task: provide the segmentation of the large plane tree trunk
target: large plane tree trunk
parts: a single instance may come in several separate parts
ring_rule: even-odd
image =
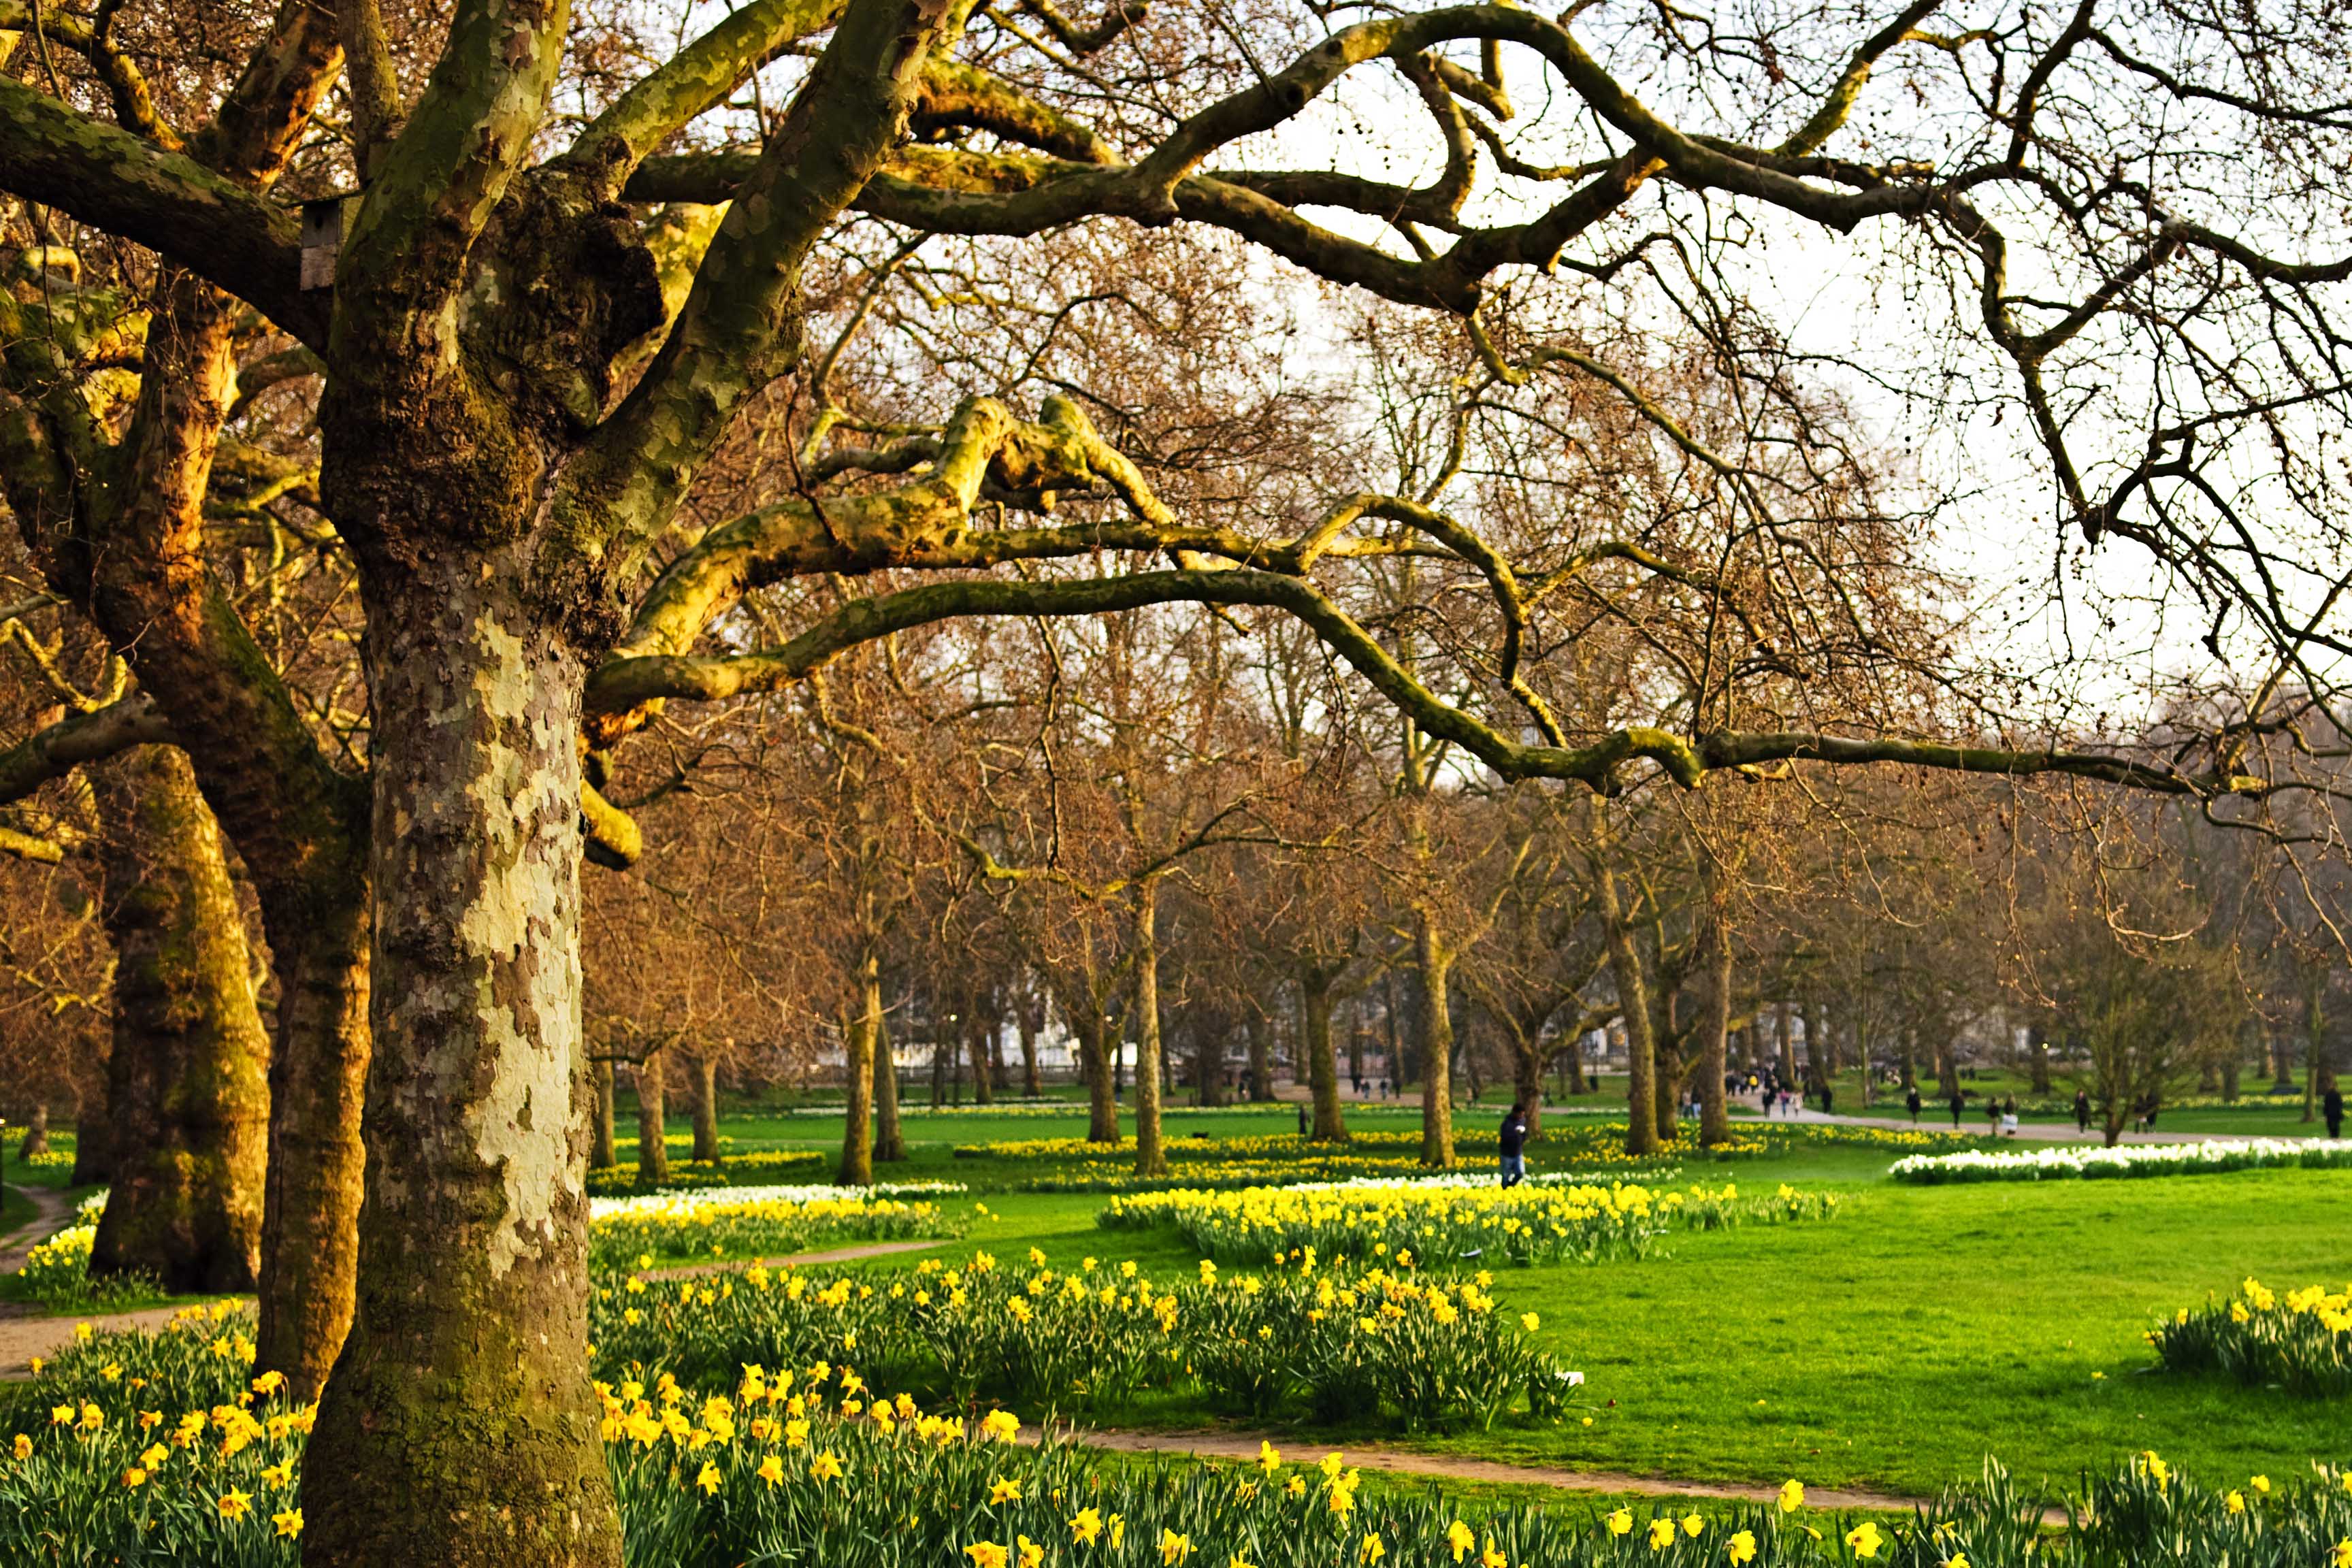
[[[617,1510],[597,1431],[601,1411],[587,1374],[588,1081],[579,1033],[580,659],[520,586],[531,579],[530,560],[491,546],[364,555],[370,631],[374,886],[398,892],[381,900],[375,934],[374,1050],[364,1108],[370,1178],[361,1215],[358,1311],[323,1399],[305,1469],[306,1563],[615,1567],[621,1557]]]
[[[174,1293],[248,1290],[258,1281],[268,1133],[268,1043],[252,989],[244,922],[217,830],[185,755],[173,748],[149,745],[92,770],[92,784],[104,826],[102,919],[116,951],[108,1139],[117,1156],[110,1194],[99,1226],[90,1265],[93,1275],[151,1274]]]

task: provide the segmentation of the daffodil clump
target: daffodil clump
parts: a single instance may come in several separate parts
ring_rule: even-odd
[[[929,1408],[862,1362],[741,1365],[722,1384],[692,1387],[668,1375],[601,1383],[602,1436],[620,1506],[628,1568],[733,1568],[747,1563],[824,1564],[826,1568],[2352,1568],[2352,1480],[2335,1471],[2277,1486],[2260,1476],[2221,1491],[2198,1487],[2148,1453],[2063,1500],[2073,1527],[2053,1536],[2042,1527],[2046,1499],[2027,1494],[1996,1468],[1911,1518],[1863,1517],[1816,1510],[1792,1479],[1774,1500],[1708,1517],[1674,1508],[1463,1510],[1438,1490],[1368,1492],[1341,1452],[1296,1463],[1268,1444],[1241,1463],[1109,1463],[1049,1432],[1027,1442],[1019,1417],[1005,1409]],[[248,1319],[200,1309],[160,1334],[92,1335],[38,1374],[22,1427],[0,1442],[0,1563],[83,1567],[148,1563],[180,1568],[294,1568],[306,1523],[299,1476],[312,1410],[291,1405],[270,1374],[252,1375]]]
[[[294,1480],[315,1408],[292,1403],[278,1373],[253,1374],[255,1350],[250,1310],[226,1304],[185,1310],[159,1333],[97,1334],[81,1324],[75,1344],[47,1365],[37,1361],[35,1383],[6,1405],[11,1415],[0,1426],[0,1562],[15,1564],[199,1563],[230,1568],[291,1563],[303,1521]]]
[[[1171,1137],[1164,1145],[1165,1156],[1172,1163],[1312,1159],[1341,1151],[1419,1151],[1422,1136],[1417,1129],[1357,1131],[1342,1142],[1316,1142],[1294,1132],[1219,1137]],[[1135,1139],[1128,1135],[1116,1143],[1093,1142],[1077,1136],[1004,1140],[956,1145],[955,1158],[1013,1161],[1080,1160],[1135,1154]]]
[[[1644,1256],[1657,1238],[1675,1230],[1824,1218],[1834,1213],[1835,1198],[1781,1186],[1772,1194],[1743,1196],[1735,1184],[1659,1191],[1638,1184],[1528,1184],[1510,1188],[1461,1181],[1213,1192],[1183,1190],[1115,1198],[1097,1219],[1112,1230],[1172,1227],[1195,1249],[1222,1262],[1261,1263],[1302,1256],[1418,1259],[1426,1267],[1517,1264]]]
[[[2249,1277],[2235,1296],[2194,1311],[2185,1308],[2150,1330],[2147,1337],[2166,1370],[2187,1373],[2224,1373],[2249,1385],[2279,1385],[2294,1394],[2313,1397],[2337,1397],[2352,1393],[2352,1285],[2336,1290],[2315,1284],[2280,1295]]]
[[[1502,1310],[1485,1275],[1449,1282],[1421,1278],[1405,1259],[1368,1270],[1324,1268],[1312,1257],[1261,1273],[1223,1272],[1212,1262],[1172,1282],[1088,1258],[1065,1272],[1034,1250],[1025,1267],[1006,1266],[982,1252],[956,1268],[928,1259],[909,1275],[860,1279],[755,1268],[677,1280],[635,1276],[600,1289],[592,1306],[592,1336],[602,1374],[644,1382],[666,1372],[688,1384],[710,1382],[740,1365],[854,1362],[893,1384],[967,1403],[986,1398],[1066,1413],[1118,1411],[1145,1391],[1198,1397],[1221,1409],[1259,1416],[1280,1413],[1414,1427],[1486,1425],[1514,1412],[1552,1415],[1568,1399],[1571,1380],[1540,1342],[1537,1315]]]
[[[741,1189],[595,1202],[590,1231],[591,1267],[614,1270],[641,1258],[753,1258],[806,1250],[820,1244],[953,1236],[960,1225],[935,1204],[882,1195],[839,1195],[831,1189]]]
[[[25,1261],[14,1276],[18,1294],[58,1311],[106,1307],[138,1297],[160,1293],[152,1279],[139,1275],[94,1279],[88,1274],[96,1235],[95,1218],[59,1230],[30,1248]]]

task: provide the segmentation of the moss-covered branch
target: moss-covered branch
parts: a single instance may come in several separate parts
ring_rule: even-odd
[[[2186,797],[2267,794],[2264,781],[2242,775],[2198,775],[2152,761],[2103,752],[1979,746],[1890,737],[1847,737],[1801,731],[1717,731],[1693,737],[1642,725],[1619,729],[1580,746],[1520,744],[1483,719],[1437,697],[1338,605],[1302,577],[1246,569],[1181,570],[1045,583],[977,579],[931,584],[855,602],[773,650],[728,657],[645,656],[613,660],[592,676],[585,697],[590,714],[612,713],[666,699],[712,700],[788,688],[851,647],[919,626],[969,616],[1071,616],[1111,614],[1176,603],[1277,608],[1298,618],[1425,734],[1455,742],[1505,778],[1574,781],[1605,792],[1620,787],[1622,772],[1634,762],[1650,761],[1684,787],[1697,788],[1708,773],[1798,760],[1848,765],[1886,763],[2011,776],[2054,773]]]
[[[947,0],[852,0],[814,69],[730,205],[667,339],[643,377],[567,470],[557,495],[544,561],[550,602],[600,604],[633,571],[749,396],[796,363],[801,351],[800,277],[805,257],[885,162],[902,133],[935,35],[949,19]]]
[[[173,727],[143,691],[86,713],[76,713],[37,731],[0,752],[0,804],[18,800],[85,764],[102,760],[141,744],[176,742]]]
[[[846,0],[757,0],[738,9],[635,83],[583,131],[560,163],[590,177],[604,200],[614,196],[643,159],[702,114],[721,102],[753,72],[785,47],[835,24]]]
[[[169,152],[85,115],[21,82],[0,75],[0,190],[58,208],[86,223],[153,249],[259,310],[278,325],[316,349],[325,346],[326,315],[322,296],[304,297],[299,289],[299,233],[295,215],[183,153]]]

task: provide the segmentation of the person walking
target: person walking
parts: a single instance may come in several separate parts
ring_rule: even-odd
[[[2323,1113],[2329,1139],[2333,1141],[2340,1139],[2344,1117],[2344,1098],[2339,1087],[2332,1080],[2323,1099]]]
[[[2078,1087],[2074,1102],[2074,1111],[2080,1134],[2086,1136],[2090,1130],[2092,1109],[2090,1099],[2085,1089]]]
[[[1832,1114],[1833,1100],[1833,1088],[1828,1080],[1824,1079],[1821,1089],[1822,1110],[1825,1118]]]
[[[1916,1085],[1907,1089],[1905,1102],[1912,1122],[1916,1127],[1919,1121],[1923,1107],[1922,1098]]]
[[[1528,1131],[1528,1124],[1524,1104],[1515,1101],[1502,1121],[1498,1142],[1501,1186],[1508,1188],[1526,1179],[1526,1172],[1523,1150]]]
[[[1306,1103],[1302,1101],[1297,1106],[1297,1129],[1299,1135],[1303,1138],[1307,1137],[1310,1131],[1310,1125],[1308,1110]]]
[[[1956,1088],[1952,1095],[1949,1104],[1954,1129],[1958,1131],[1961,1126],[1964,1110],[1965,1091]]]

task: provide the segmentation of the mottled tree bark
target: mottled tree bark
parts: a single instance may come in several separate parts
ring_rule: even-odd
[[[704,1054],[694,1054],[687,1058],[696,1094],[692,1108],[692,1159],[697,1162],[716,1163],[720,1159],[715,1058]]]
[[[1270,1020],[1261,1017],[1244,1022],[1249,1064],[1249,1094],[1253,1102],[1272,1102],[1276,1099],[1272,1046],[1273,1026]]]
[[[369,1178],[361,1218],[358,1311],[325,1394],[304,1468],[305,1563],[355,1567],[428,1563],[455,1568],[617,1568],[620,1531],[587,1367],[588,1085],[579,1031],[580,662],[567,643],[520,595],[531,565],[492,542],[464,550],[363,552],[370,631],[374,886],[400,892],[381,901],[375,935],[374,1049],[365,1100]],[[421,484],[413,502],[449,502]]]
[[[322,870],[310,896],[264,892],[263,911],[281,985],[270,1078],[271,1109],[256,1365],[286,1374],[297,1398],[318,1398],[349,1330],[354,1308],[358,1217],[365,1162],[361,1130],[365,1073],[371,1051],[368,887],[362,877],[337,887]],[[275,933],[300,921],[304,923],[290,951],[278,949]]]
[[[248,1290],[258,1280],[268,1124],[268,1043],[252,989],[244,921],[213,816],[203,803],[187,757],[173,747],[140,748],[93,770],[91,780],[104,829],[103,920],[116,952],[109,1103],[116,1170],[91,1256],[92,1275],[151,1274],[173,1292]]]
[[[604,1169],[617,1165],[615,1126],[615,1072],[611,1058],[599,1057],[590,1063],[591,1089],[593,1097],[590,1162],[591,1168]]]
[[[640,1185],[657,1186],[668,1180],[666,1136],[666,1068],[662,1050],[650,1051],[637,1065],[634,1075],[638,1104],[638,1179]]]

